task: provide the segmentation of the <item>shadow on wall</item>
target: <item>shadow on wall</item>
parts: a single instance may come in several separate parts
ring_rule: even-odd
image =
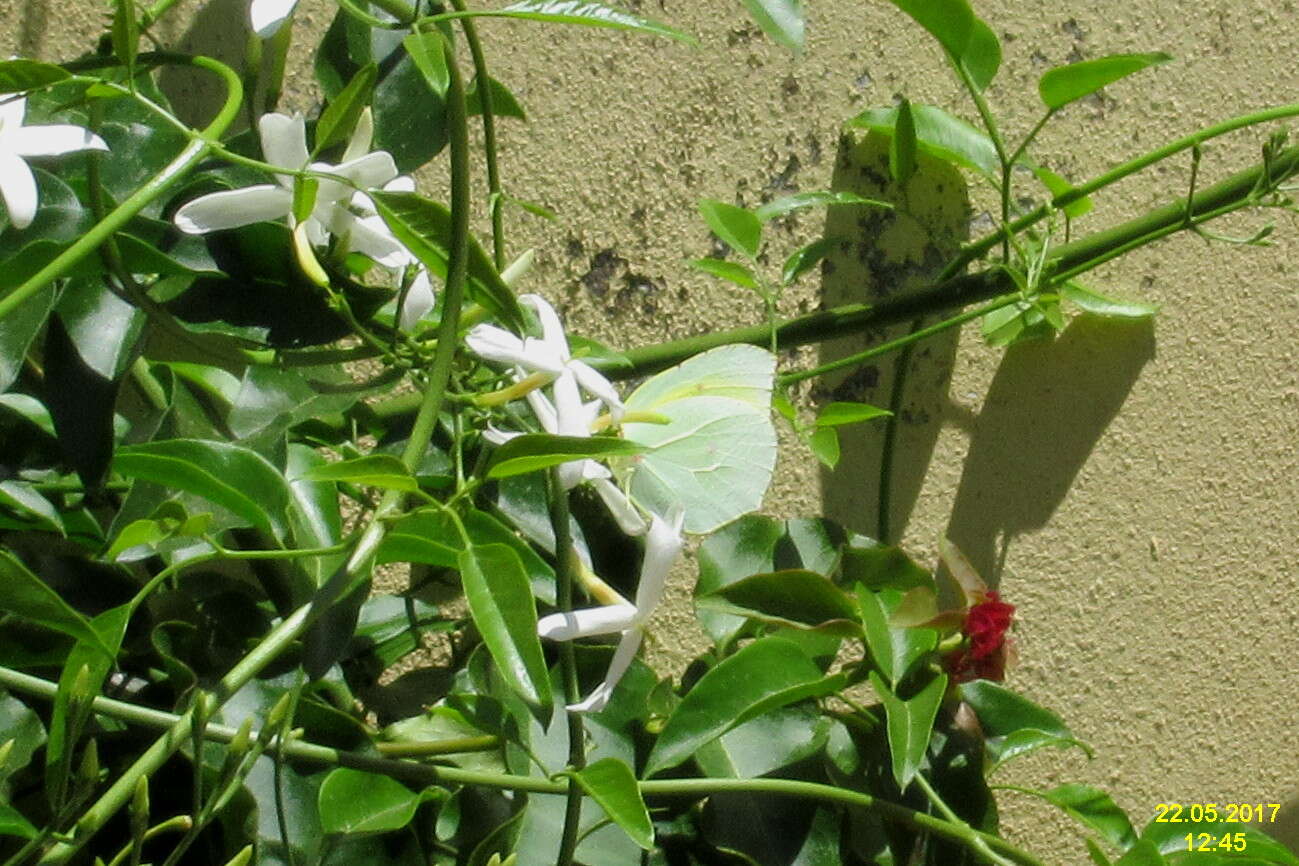
[[[955,329],[917,344],[908,370],[893,459],[889,522],[891,540],[902,537],[928,472],[938,434],[945,421],[969,431],[970,445],[953,504],[948,534],[992,587],[996,585],[1007,543],[1014,535],[1044,526],[1061,502],[1103,431],[1118,412],[1145,364],[1154,356],[1154,338],[1149,320],[1136,324],[1080,316],[1054,340],[1023,343],[1007,351],[976,417],[950,399],[947,393],[958,339]],[[872,136],[858,143],[846,137],[840,144],[832,188],[896,202],[897,209],[834,208],[826,219],[826,235],[846,238],[822,270],[826,305],[860,302],[917,290],[932,281],[968,234],[969,206],[965,182],[953,168],[926,159],[903,191],[889,181],[887,140]],[[869,536],[878,536],[879,472],[885,425],[879,422],[841,428],[841,460],[836,471],[823,473],[822,493],[826,516]],[[897,354],[826,380],[813,394],[817,401],[848,400],[888,406]],[[823,345],[822,364],[906,333],[910,326],[903,325]]]
[[[1055,340],[1026,342],[1009,348],[984,398],[980,413],[969,422],[970,444],[946,533],[993,587],[996,583],[1012,536],[1043,527],[1064,498],[1102,433],[1118,412],[1145,364],[1154,356],[1154,336],[1150,319],[1129,323],[1083,315],[1074,319]]]
[[[248,21],[248,0],[209,0],[195,13],[191,25],[179,39],[170,41],[177,51],[211,57],[240,71],[244,70],[246,50],[250,33]],[[159,76],[160,87],[171,103],[175,114],[188,125],[200,128],[207,124],[223,105],[226,97],[223,83],[211,72],[187,67],[169,66]],[[246,114],[242,113],[234,126],[239,129]]]
[[[895,210],[856,206],[830,208],[824,235],[842,240],[823,265],[822,291],[826,306],[859,303],[916,292],[931,283],[968,235],[969,207],[965,180],[952,166],[920,155],[917,172],[902,189],[889,179],[888,139],[872,134],[859,141],[847,135],[840,139],[831,188],[895,203]],[[953,330],[919,343],[912,355],[896,442],[890,504],[890,535],[901,536],[918,497],[941,425],[957,335]],[[846,526],[873,537],[878,534],[879,467],[885,427],[882,421],[840,428],[841,458],[836,471],[822,473],[823,513]],[[853,401],[884,407],[889,405],[897,354],[825,377],[811,395],[816,402]],[[909,325],[904,324],[822,344],[819,363],[829,363],[908,332]]]

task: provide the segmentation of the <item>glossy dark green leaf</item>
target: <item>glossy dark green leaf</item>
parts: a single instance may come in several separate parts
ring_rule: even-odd
[[[1064,784],[1045,792],[1044,798],[1095,832],[1120,851],[1125,851],[1137,841],[1137,836],[1126,813],[1116,805],[1110,796],[1097,788],[1082,784]]]
[[[336,97],[331,100],[320,116],[315,129],[315,154],[319,154],[328,149],[347,140],[352,133],[363,111],[371,102],[378,74],[377,65],[370,63],[362,67]]]
[[[699,210],[705,221],[714,234],[733,249],[750,259],[756,258],[761,242],[762,225],[758,217],[752,212],[740,207],[711,199],[702,199],[699,204]]]
[[[915,125],[909,101],[903,98],[897,107],[893,134],[890,141],[889,160],[890,175],[896,184],[905,185],[916,172],[917,139]]]
[[[110,31],[113,53],[121,64],[129,68],[133,67],[137,56],[140,31],[133,0],[115,0],[113,16]]]
[[[511,439],[496,449],[487,463],[487,478],[503,478],[535,471],[579,459],[615,456],[633,456],[646,452],[646,447],[624,439],[604,436],[582,437],[557,436],[548,434],[525,434]]]
[[[947,676],[941,673],[910,699],[901,700],[873,670],[869,679],[885,708],[893,776],[900,788],[905,790],[919,771],[933,730],[933,725],[947,685]]]
[[[322,826],[325,832],[345,834],[386,832],[402,828],[411,821],[420,802],[420,797],[391,777],[340,767],[331,771],[321,783],[317,801]]]
[[[1166,63],[1173,59],[1171,55],[1162,52],[1117,54],[1083,61],[1047,70],[1039,80],[1039,94],[1049,110],[1056,110],[1071,102],[1091,94],[1112,83],[1151,66]]]
[[[1090,755],[1091,751],[1087,745],[1076,739],[1057,715],[1000,685],[987,680],[976,680],[962,684],[958,687],[961,698],[974,710],[986,738],[986,749],[990,764],[989,772],[997,766],[1017,756],[1029,753],[1045,746],[1062,747],[1077,746]]]
[[[457,620],[442,618],[438,608],[418,600],[390,595],[376,595],[367,600],[362,607],[349,651],[349,660],[364,659],[376,663],[374,673],[376,677],[402,658],[421,647],[422,634],[451,630],[456,626]]]
[[[57,311],[49,320],[45,342],[45,402],[50,411],[64,456],[88,487],[98,486],[107,471],[114,443],[114,411],[118,388],[116,381],[101,374],[86,361]],[[93,340],[82,339],[93,359],[96,355]],[[110,345],[115,341],[109,333],[104,341]]]
[[[442,508],[426,508],[414,512],[392,525],[376,555],[376,563],[399,562],[422,563],[444,568],[456,568],[464,544],[455,523]],[[461,522],[473,544],[504,544],[512,547],[519,556],[530,581],[534,596],[552,605],[555,599],[554,570],[531,547],[497,519],[482,511],[472,509],[461,517]]]
[[[0,769],[0,781],[27,766],[35,752],[46,742],[46,731],[37,713],[18,699],[0,690],[0,745],[12,741],[6,759]]]
[[[0,579],[5,589],[0,595],[0,609],[63,633],[96,648],[110,660],[115,652],[102,641],[88,619],[69,605],[39,577],[28,569],[17,557],[0,548]]]
[[[282,541],[289,536],[286,514],[291,498],[287,481],[267,459],[247,448],[222,442],[191,439],[172,439],[118,448],[113,461],[113,469],[128,477],[142,479],[197,495],[227,509],[253,526],[269,532]]]
[[[637,31],[694,44],[696,40],[687,34],[653,20],[642,18],[602,4],[577,0],[521,0],[497,10],[492,10],[488,15],[615,29]]]
[[[296,371],[261,365],[249,365],[237,385],[226,420],[231,433],[241,440],[259,436],[276,435],[302,422],[333,416],[342,418],[340,414],[369,392],[330,393],[324,390],[332,384],[344,384],[348,375],[339,369],[312,371],[313,382]],[[203,369],[194,365],[175,369],[189,380],[225,401],[229,398],[228,384],[231,377],[213,368]]]
[[[8,510],[15,512],[18,516],[35,521],[36,528],[58,533],[62,536],[66,534],[61,517],[53,505],[30,484],[13,481],[1,481],[0,486],[0,511]]]
[[[374,148],[390,152],[399,171],[409,173],[430,161],[445,148],[447,140],[446,105],[442,97],[431,89],[420,71],[408,56],[403,56],[376,84],[371,105],[374,123]]]
[[[824,237],[810,243],[794,251],[786,260],[782,268],[782,284],[788,286],[797,280],[817,265],[838,246],[845,241],[840,237]]]
[[[325,464],[325,459],[314,449],[299,443],[289,443],[286,454],[286,477],[289,481],[290,495],[289,521],[295,543],[300,548],[333,546],[342,539],[342,521],[337,489],[334,484],[309,480],[303,477],[310,469]],[[346,556],[346,552],[335,555],[304,558],[298,562],[311,578],[315,587],[321,587]]]
[[[388,454],[371,454],[365,456],[316,466],[304,473],[301,477],[307,480],[317,481],[350,482],[355,484],[409,492],[418,489],[418,483],[398,458]]]
[[[1068,281],[1060,290],[1061,296],[1076,305],[1085,312],[1100,316],[1116,318],[1133,319],[1149,318],[1155,314],[1159,308],[1155,305],[1141,302],[1119,300],[1107,296],[1073,281]]]
[[[969,74],[975,87],[982,91],[995,76],[1000,64],[1000,46],[993,32],[974,15],[968,0],[891,0],[894,4],[909,15],[935,38],[942,45],[953,64],[964,68]]]
[[[886,545],[870,544],[844,548],[841,565],[844,582],[848,584],[860,583],[872,590],[880,590],[888,588],[904,591],[916,587],[936,588],[933,577],[929,571],[919,566],[901,548]]]
[[[857,600],[866,642],[873,660],[891,687],[895,687],[923,657],[935,648],[938,638],[937,632],[931,629],[915,627],[907,628],[890,627],[889,616],[901,595],[895,590],[873,591],[857,583]]]
[[[524,108],[513,93],[502,83],[493,77],[489,77],[489,82],[493,116],[499,117],[511,117],[526,121],[527,117]],[[475,77],[466,91],[466,107],[468,116],[474,116],[483,114],[482,98],[479,89],[478,79]],[[521,205],[531,212],[552,220],[555,216],[543,207],[540,213],[529,208],[525,203],[507,196],[506,199]]]
[[[754,290],[758,289],[758,283],[751,270],[740,264],[712,258],[704,258],[690,261],[689,265],[694,268],[747,289]]]
[[[68,243],[77,240],[94,222],[94,217],[69,184],[59,176],[36,166],[31,166],[38,188],[38,206],[32,223],[21,232],[11,230],[8,223],[7,210],[0,212],[4,229],[0,230],[0,260],[7,260],[30,245],[46,242]],[[26,278],[48,263],[48,259],[39,262],[25,274],[0,270],[0,289],[17,285],[17,280]],[[96,270],[102,270],[102,266],[95,261],[87,265]],[[42,241],[30,241],[38,237]]]
[[[71,77],[67,71],[58,66],[26,59],[13,59],[0,62],[0,93],[16,93],[43,87]]]
[[[75,691],[84,686],[85,693],[77,696],[83,700],[100,694],[105,678],[114,665],[132,613],[130,604],[124,604],[101,613],[88,623],[90,634],[88,638],[79,636],[64,661],[50,720],[45,759],[46,796],[53,802],[68,784],[68,773],[71,768],[66,758],[75,745],[70,736],[71,704]]]
[[[832,428],[823,428],[813,431],[807,440],[809,448],[820,463],[832,471],[836,467],[840,457],[840,446],[838,432]]]
[[[1097,866],[1112,866],[1109,859],[1100,848],[1097,842],[1091,837],[1086,837],[1084,841],[1088,854],[1092,861]]]
[[[918,103],[910,105],[915,128],[917,149],[940,160],[974,170],[991,179],[1000,176],[1000,166],[995,147],[987,135],[965,121],[937,107]],[[868,109],[849,121],[849,125],[892,136],[897,122],[898,108]]]
[[[18,376],[29,346],[39,333],[57,298],[57,294],[52,288],[38,293],[25,300],[0,320],[0,391],[8,389]]]
[[[823,575],[807,570],[791,569],[747,577],[695,598],[698,606],[757,619],[761,621],[803,628],[830,627],[849,635],[860,633],[855,625],[856,607],[850,597]]]
[[[781,197],[758,207],[754,213],[762,223],[788,214],[794,211],[811,207],[825,207],[837,205],[866,205],[891,209],[895,206],[892,203],[866,197],[846,191],[810,191]]]
[[[772,709],[833,692],[843,684],[838,677],[824,677],[819,667],[794,643],[781,637],[769,636],[750,643],[706,673],[689,691],[667,721],[648,758],[644,776],[649,777],[684,762],[701,746],[748,720]]]
[[[1153,843],[1143,839],[1139,841],[1115,862],[1115,866],[1164,866],[1167,862]],[[1184,845],[1184,839],[1180,844]]]
[[[814,705],[799,705],[780,708],[763,714],[747,721],[699,748],[695,754],[695,759],[704,774],[711,777],[736,778],[757,778],[812,756],[826,745],[831,719],[822,715]]]
[[[450,213],[444,206],[413,193],[371,191],[370,195],[379,213],[397,238],[431,270],[445,271],[446,251],[450,236]],[[519,329],[523,327],[524,317],[513,292],[503,281],[486,253],[472,237],[470,241],[468,268],[471,279],[469,287],[470,296],[489,310],[498,321],[509,327]]]
[[[779,44],[797,54],[803,50],[805,24],[801,0],[744,0],[744,4],[753,18],[767,35]]]
[[[409,56],[429,86],[440,96],[445,96],[450,80],[445,53],[443,37],[439,31],[413,33],[404,38],[403,43]]]
[[[837,426],[857,423],[891,415],[888,410],[862,403],[852,402],[832,402],[824,407],[818,414],[814,424],[819,427]]]
[[[500,673],[516,694],[535,707],[544,709],[550,705],[551,698],[549,677],[538,638],[536,610],[527,575],[518,554],[511,547],[501,544],[473,545],[460,551],[457,560],[470,611]]]
[[[133,357],[133,348],[142,331],[145,317],[139,309],[117,297],[98,281],[75,282],[61,296],[56,310],[85,364],[103,378],[110,380],[116,379],[123,373]]]
[[[624,830],[632,841],[645,850],[651,850],[654,845],[653,825],[631,768],[618,758],[608,757],[599,760],[572,774],[573,779],[604,811],[608,818]]]
[[[1038,178],[1047,188],[1055,199],[1072,191],[1075,187],[1063,177],[1042,166],[1034,166],[1033,171]],[[1093,209],[1094,205],[1090,197],[1084,196],[1072,201],[1061,209],[1068,218],[1078,218],[1088,213]]]
[[[0,836],[15,836],[27,839],[34,839],[38,834],[38,830],[23,815],[10,805],[6,803],[0,803]]]

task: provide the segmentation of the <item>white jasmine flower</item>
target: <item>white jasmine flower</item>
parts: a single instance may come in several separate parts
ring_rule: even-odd
[[[621,637],[603,682],[583,701],[567,707],[574,712],[597,712],[604,708],[617,684],[628,668],[642,640],[645,624],[661,601],[668,577],[684,546],[683,530],[684,512],[677,507],[667,519],[652,513],[646,536],[646,544],[634,605],[618,604],[547,615],[538,621],[538,631],[541,636],[556,640],[563,640],[621,632]]]
[[[275,35],[291,16],[299,0],[252,0],[249,7],[249,15],[251,28],[260,39],[268,39]]]
[[[360,122],[344,155],[344,161],[337,165],[309,162],[304,119],[270,112],[259,120],[258,127],[266,162],[292,170],[306,169],[340,178],[320,177],[313,210],[305,222],[306,237],[314,245],[323,245],[331,233],[341,238],[346,249],[362,252],[379,262],[404,262],[409,254],[390,233],[363,226],[348,208],[356,186],[374,189],[394,179],[398,174],[391,155],[383,151],[368,153],[370,124]],[[173,217],[177,227],[188,234],[201,234],[286,217],[294,224],[292,215],[295,177],[289,174],[275,174],[276,182],[202,196],[182,206]]]
[[[522,372],[521,378],[531,373],[542,373],[553,378],[560,431],[577,430],[579,425],[573,416],[580,406],[579,385],[606,405],[615,424],[622,418],[623,405],[616,391],[606,378],[583,361],[572,358],[562,325],[553,307],[543,298],[533,293],[519,296],[520,302],[529,306],[536,312],[543,329],[543,337],[520,337],[501,328],[484,324],[476,326],[466,335],[466,343],[471,350],[486,360],[512,365]],[[560,435],[589,435],[589,431],[583,432],[564,432]]]
[[[50,157],[83,150],[109,150],[107,144],[98,136],[83,127],[66,124],[24,126],[26,98],[20,97],[0,102],[0,193],[13,226],[18,229],[26,229],[34,219],[38,204],[38,192],[35,176],[24,160],[35,157]]]

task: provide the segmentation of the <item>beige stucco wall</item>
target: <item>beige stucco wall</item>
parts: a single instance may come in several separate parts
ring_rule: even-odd
[[[973,330],[932,347],[917,369],[905,449],[928,469],[900,473],[905,545],[930,562],[940,533],[949,532],[1018,607],[1020,663],[1012,685],[1060,713],[1098,752],[1091,764],[1076,753],[1033,758],[1005,780],[1042,786],[1078,779],[1105,787],[1141,826],[1160,802],[1286,802],[1299,794],[1296,628],[1295,538],[1299,536],[1298,224],[1279,214],[1278,247],[1254,250],[1180,237],[1104,268],[1091,282],[1106,290],[1163,305],[1153,326],[1075,321],[1057,341],[1002,352],[984,347]],[[701,49],[615,33],[500,22],[481,24],[496,75],[516,90],[531,114],[531,123],[502,122],[501,161],[507,192],[554,208],[558,223],[511,214],[511,251],[536,246],[539,260],[530,285],[560,302],[573,328],[622,346],[759,320],[756,302],[683,266],[712,246],[693,205],[701,196],[757,204],[765,193],[826,188],[832,179],[842,122],[864,108],[890,104],[896,94],[973,114],[927,38],[887,2],[828,0],[810,4],[808,51],[796,60],[761,37],[731,0],[660,0],[640,7],[699,36]],[[1041,137],[1037,158],[1074,180],[1089,177],[1129,156],[1232,114],[1299,99],[1294,3],[1076,0],[1069,4],[983,0],[976,7],[1003,40],[1006,62],[989,96],[1010,136],[1022,135],[1037,118],[1036,76],[1052,65],[1114,52],[1166,50],[1179,59],[1068,109]],[[814,515],[824,494],[832,515],[862,531],[872,528],[870,435],[864,435],[834,475],[820,475],[802,448],[788,442],[767,511],[778,516]],[[102,3],[3,0],[4,50],[63,58],[90,44]],[[1189,159],[1179,158],[1104,195],[1076,232],[1104,227],[1185,192]],[[1064,864],[1085,859],[1066,825],[1010,793],[1002,809],[1013,836]],[[1241,134],[1208,146],[1201,176],[1211,180],[1256,159],[1262,132]],[[823,226],[806,215],[776,237],[772,264]],[[685,627],[689,575],[684,574],[661,628]],[[824,288],[811,279],[784,304],[787,315],[815,307]],[[303,0],[299,24],[326,24],[325,4]],[[313,92],[299,85],[288,98],[310,111]],[[842,279],[825,290],[837,299],[853,291]],[[1268,217],[1250,217],[1231,226],[1242,234]],[[199,46],[216,30],[203,29],[188,35]],[[880,386],[861,398],[886,401]]]

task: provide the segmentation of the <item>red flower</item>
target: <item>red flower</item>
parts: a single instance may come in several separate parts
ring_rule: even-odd
[[[966,646],[951,653],[945,658],[945,667],[957,683],[977,679],[1004,680],[1009,645],[1006,635],[1012,623],[1015,607],[1001,601],[995,590],[984,593],[983,600],[969,607],[961,630],[967,640]]]

